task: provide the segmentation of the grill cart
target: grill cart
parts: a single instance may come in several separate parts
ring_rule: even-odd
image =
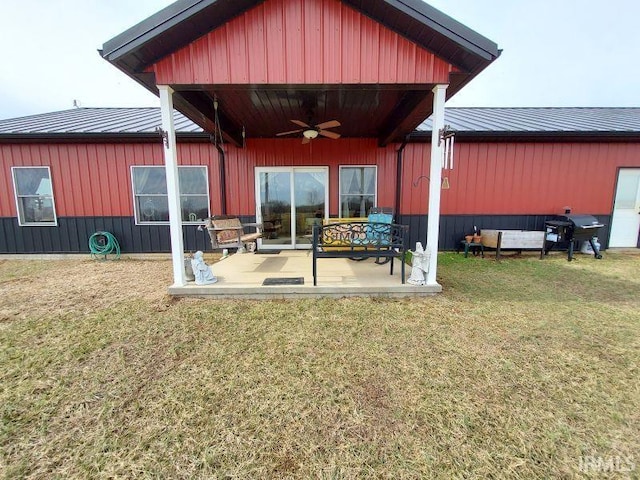
[[[597,260],[602,258],[594,239],[598,234],[600,228],[605,227],[593,215],[582,215],[566,214],[545,222],[545,227],[546,233],[544,251],[545,256],[556,245],[560,243],[568,243],[568,262],[573,260],[574,242],[579,241],[589,241],[594,253],[594,256]]]

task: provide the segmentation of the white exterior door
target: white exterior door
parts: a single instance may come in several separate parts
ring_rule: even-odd
[[[258,242],[258,247],[265,250],[282,249],[310,249],[312,244],[312,229],[315,224],[322,224],[322,220],[328,218],[329,193],[328,188],[328,167],[256,167],[256,204],[257,221],[263,224],[263,237]]]
[[[637,247],[638,243],[640,227],[640,169],[621,169],[619,174],[613,214],[609,247]]]

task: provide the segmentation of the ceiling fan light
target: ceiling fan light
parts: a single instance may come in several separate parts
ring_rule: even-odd
[[[311,140],[317,138],[319,134],[317,130],[313,129],[307,129],[302,132],[304,137]]]

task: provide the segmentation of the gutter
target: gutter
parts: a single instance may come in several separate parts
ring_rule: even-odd
[[[640,141],[640,132],[636,131],[563,131],[539,131],[535,132],[519,131],[463,131],[454,129],[456,133],[456,141],[479,142],[558,142],[635,142]],[[411,143],[431,143],[431,131],[415,131],[409,135]]]
[[[398,222],[400,213],[401,194],[402,176],[403,166],[404,150],[408,143],[410,139],[410,133],[404,139],[397,152],[396,177],[396,186],[395,205],[394,210],[396,218],[396,222]]]

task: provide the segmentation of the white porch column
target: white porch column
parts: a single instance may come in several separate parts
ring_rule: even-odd
[[[162,129],[164,133],[164,154],[167,185],[168,203],[174,282],[174,287],[186,286],[186,281],[184,263],[184,251],[180,199],[180,192],[178,178],[177,147],[173,116],[173,91],[168,85],[158,85],[160,100],[162,120]]]
[[[430,174],[428,216],[427,247],[431,254],[430,257],[429,270],[427,276],[427,285],[437,285],[436,279],[438,258],[440,210],[442,174],[442,159],[444,143],[439,146],[439,132],[444,126],[444,122],[446,91],[448,85],[440,84],[434,87],[433,92],[434,96],[433,103],[433,121],[431,145]]]

